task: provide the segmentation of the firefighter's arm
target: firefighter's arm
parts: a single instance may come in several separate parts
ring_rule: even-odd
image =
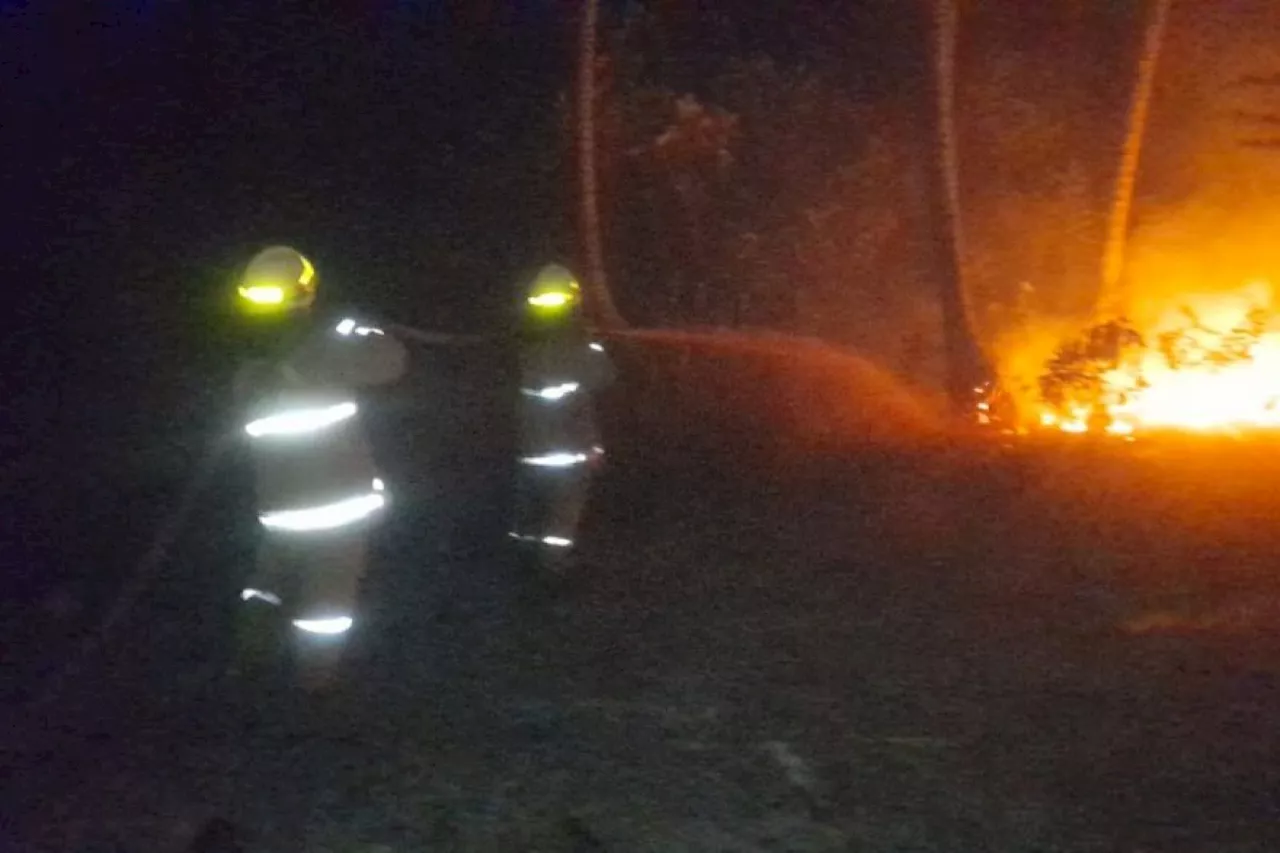
[[[403,345],[378,327],[344,319],[341,323],[309,341],[281,366],[281,371],[290,383],[303,387],[314,385],[322,386],[359,387],[392,383],[402,375],[405,369],[406,355]]]
[[[326,378],[329,382],[349,387],[393,384],[403,376],[407,362],[407,353],[403,344],[394,337],[383,333],[348,339],[338,339],[329,349],[330,356]]]
[[[362,367],[363,371],[362,384],[371,385],[382,385],[391,384],[399,380],[405,374],[408,358],[406,348],[402,342],[392,335],[385,334],[380,336],[374,336],[363,342]]]

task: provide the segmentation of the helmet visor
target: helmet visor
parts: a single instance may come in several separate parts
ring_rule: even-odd
[[[577,294],[570,290],[552,290],[536,293],[528,297],[528,304],[539,311],[554,313],[560,310],[570,308],[577,301]]]
[[[530,289],[526,298],[527,305],[535,316],[550,318],[560,317],[572,313],[580,301],[580,288],[576,280],[565,271],[553,270],[542,273]]]

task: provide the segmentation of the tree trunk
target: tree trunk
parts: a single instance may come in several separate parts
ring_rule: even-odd
[[[581,197],[580,238],[586,261],[584,302],[588,316],[598,328],[618,328],[627,325],[617,310],[608,287],[604,266],[599,207],[595,118],[596,96],[596,46],[599,11],[599,0],[584,0],[578,63],[579,82],[578,105],[578,160]]]
[[[958,157],[954,118],[955,74],[955,56],[957,25],[954,0],[936,0],[932,4],[933,53],[934,123],[936,146],[932,167],[934,194],[934,232],[946,359],[946,391],[957,411],[965,414],[971,408],[972,388],[979,375],[979,350],[975,341],[973,320],[964,287],[963,274],[963,246],[959,194]]]
[[[1103,317],[1118,311],[1120,299],[1119,288],[1124,271],[1127,236],[1141,148],[1145,134],[1156,69],[1172,0],[1157,0],[1147,25],[1129,112],[1129,123],[1115,188],[1103,261],[1101,287],[1095,309],[1096,317]]]

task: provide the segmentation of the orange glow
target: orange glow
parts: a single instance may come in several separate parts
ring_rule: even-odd
[[[1030,410],[1039,427],[1070,433],[1104,432],[1127,437],[1151,428],[1209,432],[1280,428],[1280,324],[1274,321],[1273,287],[1268,280],[1256,280],[1232,292],[1178,295],[1145,302],[1144,320],[1133,324],[1142,342],[1123,344],[1109,354],[1106,366],[1098,370],[1095,383],[1074,387],[1052,402],[1040,395]]]

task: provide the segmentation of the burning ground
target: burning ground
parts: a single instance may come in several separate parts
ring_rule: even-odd
[[[582,577],[557,596],[533,591],[478,545],[498,530],[496,451],[465,443],[487,417],[474,366],[436,364],[431,411],[459,415],[449,428],[410,406],[388,406],[382,447],[408,471],[371,588],[369,628],[350,692],[318,706],[268,692],[236,692],[208,681],[224,616],[212,601],[239,546],[210,532],[236,528],[234,499],[219,501],[142,608],[131,639],[66,698],[54,725],[24,729],[21,824],[36,850],[75,849],[70,842],[115,835],[137,850],[168,849],[203,816],[220,812],[253,832],[252,850],[1244,850],[1275,850],[1277,667],[1274,511],[1263,445],[1192,440],[1052,448],[942,441],[914,428],[880,390],[876,418],[896,425],[897,442],[806,440],[788,430],[824,412],[852,432],[855,380],[827,374],[841,359],[793,349],[784,360],[689,344],[683,386],[672,384],[678,361],[650,366],[651,385],[638,389],[637,370],[662,356],[656,343],[616,342],[625,385],[611,402],[612,467],[589,526]],[[656,405],[663,388],[704,402],[698,413]],[[800,374],[810,390],[779,404],[778,383]],[[626,402],[643,394],[650,418],[636,420]]]

